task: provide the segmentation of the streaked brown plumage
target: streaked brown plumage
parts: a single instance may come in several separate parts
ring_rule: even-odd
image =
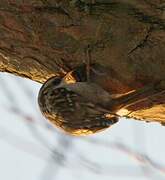
[[[67,84],[62,78],[58,77],[53,77],[46,82],[42,87],[40,91],[38,99],[39,105],[41,110],[45,117],[55,124],[58,127],[62,129],[66,132],[73,135],[84,135],[91,134],[109,127],[118,121],[118,118],[114,115],[110,115],[106,109],[102,105],[107,103],[110,98],[109,94],[101,88],[95,84],[85,82],[81,82],[71,83]],[[98,98],[95,97],[98,96]]]

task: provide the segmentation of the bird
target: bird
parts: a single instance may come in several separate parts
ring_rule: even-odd
[[[119,121],[120,115],[117,113],[120,109],[128,107],[138,102],[159,92],[162,86],[161,83],[152,83],[136,90],[134,90],[124,94],[112,94],[108,92],[99,84],[95,80],[100,75],[97,67],[94,63],[87,67],[87,64],[83,64],[66,73],[64,77],[59,76],[55,76],[48,79],[42,86],[39,92],[38,99],[39,108],[44,116],[57,127],[62,130],[66,133],[72,135],[80,136],[92,134],[102,131],[110,127]]]
[[[39,92],[38,99],[39,106],[41,111],[45,117],[51,121],[54,125],[68,134],[80,136],[85,135],[93,134],[100,131],[108,128],[112,125],[118,122],[118,118],[115,114],[110,114],[109,111],[105,108],[107,103],[111,100],[111,97],[108,92],[107,92],[98,85],[94,83],[86,81],[85,69],[86,70],[85,66],[81,66],[75,70],[68,73],[63,77],[56,76],[49,79],[44,83]]]

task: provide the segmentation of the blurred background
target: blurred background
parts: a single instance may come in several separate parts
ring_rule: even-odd
[[[6,73],[0,73],[0,180],[57,180],[78,180],[92,180],[90,179],[99,180],[158,180],[165,180],[165,143],[164,139],[165,135],[165,127],[164,127],[157,123],[147,123],[123,118],[111,128],[97,134],[84,137],[73,137],[62,133],[62,132],[51,126],[49,122],[42,117],[37,104],[37,97],[41,84],[32,81],[24,78],[20,78]]]

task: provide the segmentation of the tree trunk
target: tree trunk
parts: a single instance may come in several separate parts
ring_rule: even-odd
[[[25,0],[0,0],[0,71],[8,72],[32,79],[32,80],[43,83],[49,78],[59,74],[63,76],[67,72],[73,69],[77,66],[83,63],[86,58],[86,50],[90,47],[92,59],[92,63],[96,63],[104,67],[109,73],[104,83],[108,91],[113,91],[113,93],[125,93],[131,90],[143,87],[144,85],[153,83],[160,80],[165,80],[165,2],[162,0],[97,0]],[[132,112],[127,116],[152,121],[158,121],[165,124],[165,92],[163,89],[159,94],[136,105],[131,107]]]

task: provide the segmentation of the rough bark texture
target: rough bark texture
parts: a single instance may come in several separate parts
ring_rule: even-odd
[[[92,57],[92,62],[100,64],[108,70],[109,74],[105,79],[106,88],[116,93],[124,93],[130,90],[136,89],[150,83],[165,79],[165,0],[70,0],[0,0],[0,71],[8,72],[29,78],[42,83],[50,77],[59,74],[64,74],[82,63],[86,57],[85,50],[90,46]],[[149,119],[149,121],[156,121],[165,122],[165,93],[162,89],[162,92],[148,100],[141,102],[131,109],[133,112],[128,116],[143,119]]]

